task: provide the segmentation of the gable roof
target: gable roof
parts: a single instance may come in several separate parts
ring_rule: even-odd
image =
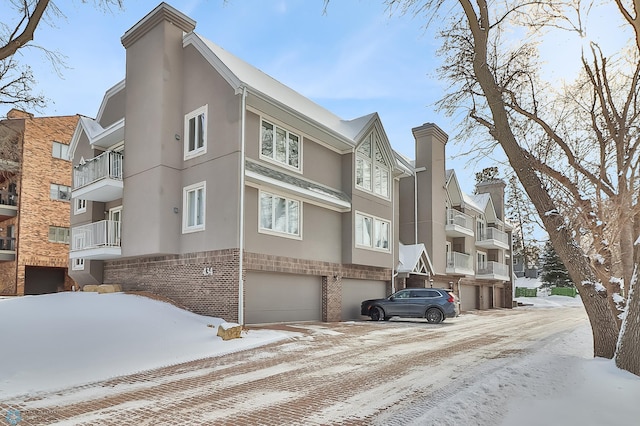
[[[469,197],[472,203],[476,206],[481,209],[481,211],[487,218],[490,223],[494,223],[497,219],[497,215],[490,194],[486,193],[482,193],[480,194],[476,194]]]
[[[399,261],[396,272],[406,274],[425,275],[429,276],[435,274],[433,266],[425,247],[422,243],[410,245],[406,245],[399,243]]]
[[[291,113],[312,121],[343,142],[342,149],[351,149],[356,145],[358,140],[375,119],[379,120],[378,113],[373,113],[350,120],[344,120],[331,112],[255,67],[237,57],[211,41],[192,31],[183,38],[183,46],[193,46],[214,68],[229,84],[239,94],[244,87],[253,94],[275,104]]]

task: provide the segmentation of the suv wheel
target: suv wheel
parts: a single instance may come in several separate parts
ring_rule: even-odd
[[[425,317],[429,323],[437,324],[443,321],[443,315],[441,311],[439,309],[435,308],[431,308],[426,311]]]
[[[374,321],[379,321],[384,318],[384,313],[380,307],[373,307],[370,313],[371,320]]]

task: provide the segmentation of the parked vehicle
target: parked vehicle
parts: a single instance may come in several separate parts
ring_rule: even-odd
[[[384,320],[386,321],[395,316],[402,317],[426,318],[428,322],[436,324],[441,322],[446,318],[452,318],[458,315],[458,306],[455,295],[449,290],[437,288],[412,288],[401,290],[384,299],[376,299],[363,301],[361,305],[361,315],[368,316],[374,321]]]

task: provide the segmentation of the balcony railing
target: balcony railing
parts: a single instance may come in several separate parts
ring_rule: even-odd
[[[109,178],[117,180],[122,180],[123,166],[123,154],[111,151],[107,151],[91,159],[82,164],[75,167],[73,172],[74,182],[74,189],[77,189],[105,178]]]
[[[472,260],[472,256],[468,254],[456,252],[452,252],[448,254],[447,265],[447,273],[458,273],[470,275],[474,273]]]
[[[0,251],[15,251],[15,243],[16,239],[15,238],[7,237],[0,237]]]
[[[509,280],[509,266],[505,264],[500,263],[493,261],[488,261],[483,264],[478,264],[477,277],[484,277],[494,279],[498,279]]]
[[[18,199],[18,195],[14,192],[4,189],[0,189],[0,205],[18,206],[17,205]]]
[[[478,236],[476,244],[482,246],[487,246],[491,248],[502,248],[506,249],[509,247],[508,242],[508,235],[504,232],[496,228],[491,227],[487,227],[482,234]]]
[[[474,235],[473,228],[473,221],[472,217],[464,213],[454,209],[448,209],[447,214],[447,222],[445,227],[446,231],[449,235],[457,237],[472,236]]]
[[[455,225],[463,227],[469,229],[473,229],[473,221],[472,217],[462,212],[458,211],[454,209],[449,209],[447,217],[447,225]]]
[[[79,226],[72,228],[71,243],[71,251],[85,250],[106,247],[120,247],[121,242],[120,235],[120,230],[121,222],[108,220],[101,221]]]

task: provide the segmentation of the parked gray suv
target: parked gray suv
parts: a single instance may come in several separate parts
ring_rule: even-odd
[[[426,318],[429,323],[440,323],[446,318],[456,317],[458,314],[458,306],[455,295],[451,291],[438,288],[412,288],[401,290],[384,299],[375,299],[362,302],[361,307],[361,315],[368,316],[374,321],[387,320],[394,316],[403,317]]]

